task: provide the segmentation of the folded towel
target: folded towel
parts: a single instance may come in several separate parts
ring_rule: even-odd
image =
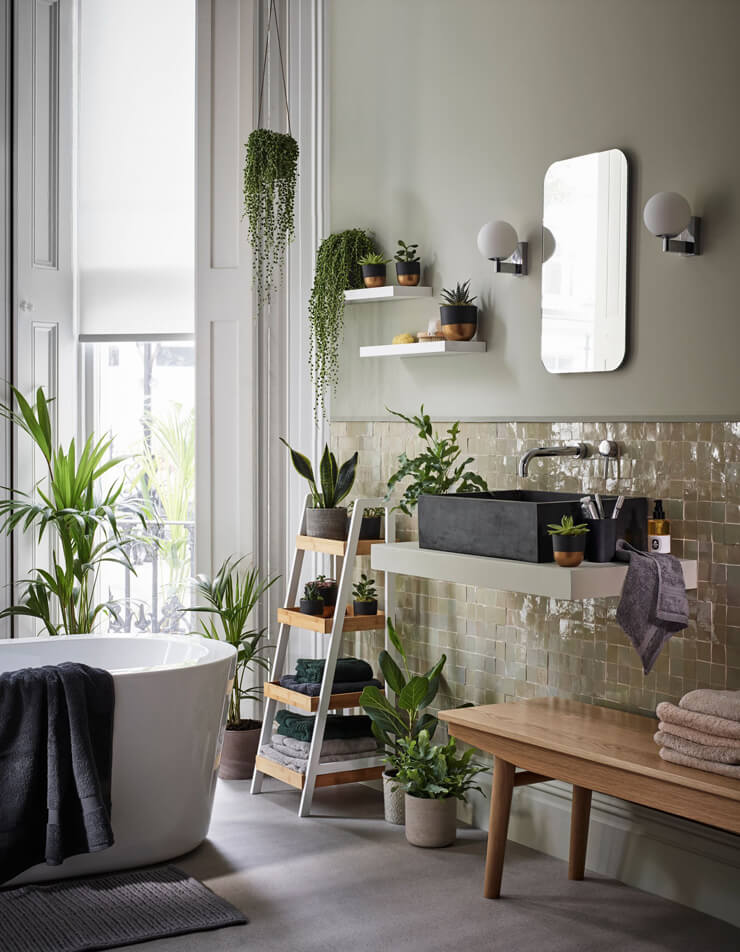
[[[658,727],[659,731],[671,734],[675,736],[683,738],[697,744],[710,747],[732,747],[732,739],[706,733],[705,732],[663,721],[660,721]]]
[[[321,688],[321,682],[300,682],[295,675],[286,675],[280,678],[281,686],[309,696],[319,696]],[[331,689],[331,694],[352,693],[360,692],[365,686],[375,686],[382,689],[383,685],[379,680],[372,678],[364,681],[339,682],[335,680]]]
[[[658,753],[663,760],[683,766],[691,767],[734,778],[740,779],[740,766],[730,765],[703,760],[663,746]]]
[[[657,744],[696,758],[724,764],[740,764],[740,746],[730,747],[705,746],[676,735],[658,730],[654,736],[654,740]]]
[[[636,549],[621,538],[616,545],[616,558],[629,564],[616,617],[619,623],[630,639],[641,660],[645,675],[650,672],[664,643],[676,632],[688,627],[688,603],[682,569],[679,560],[668,554],[646,552]]]
[[[260,753],[264,756],[273,761],[301,773],[305,773],[307,768],[308,759],[303,757],[297,757],[291,756],[289,750],[282,747],[270,745],[266,745],[261,748]],[[338,754],[334,755],[326,755],[320,757],[320,763],[322,764],[342,762],[348,759],[347,754]],[[367,756],[371,755],[369,751]]]
[[[371,667],[366,661],[351,657],[337,659],[334,675],[334,680],[338,682],[357,682],[366,681],[373,678],[373,671]],[[298,659],[296,665],[296,680],[305,683],[321,682],[324,673],[325,659]]]
[[[330,740],[344,738],[369,737],[373,736],[370,717],[363,715],[347,716],[330,714],[327,717],[324,735],[324,740]],[[315,720],[314,716],[296,714],[286,710],[277,711],[276,719],[279,725],[278,733],[299,740],[310,741],[313,734]]]
[[[660,720],[672,724],[704,732],[722,738],[729,738],[733,740],[740,740],[740,722],[708,714],[699,713],[685,709],[667,702],[660,702],[656,708],[656,712]]]
[[[678,702],[681,708],[698,713],[715,716],[740,723],[740,691],[700,689],[688,693]]]
[[[72,662],[55,666],[43,666],[0,674],[0,748],[2,763],[0,774],[0,884],[37,864],[59,865],[70,856],[107,849],[114,841],[110,820],[114,686],[111,673]]]
[[[322,745],[320,757],[339,754],[345,755],[358,754],[375,751],[377,747],[377,740],[373,737],[360,737],[356,738],[325,740]],[[308,757],[310,750],[310,742],[297,740],[294,738],[275,733],[272,738],[271,743],[275,746],[290,752],[291,756],[304,759]]]

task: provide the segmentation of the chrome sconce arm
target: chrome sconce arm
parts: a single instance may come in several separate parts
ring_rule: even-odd
[[[478,235],[477,242],[480,253],[485,258],[495,263],[495,272],[523,276],[528,274],[528,242],[519,240],[516,230],[507,221],[491,221],[481,227]]]

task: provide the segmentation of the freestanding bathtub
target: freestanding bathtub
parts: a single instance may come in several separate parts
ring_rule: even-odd
[[[196,636],[146,635],[84,635],[0,640],[0,672],[72,661],[106,669],[113,674],[115,685],[111,819],[116,843],[108,850],[69,858],[60,866],[36,865],[5,885],[46,880],[128,868],[167,860],[193,849],[205,838],[208,830],[227,713],[228,692],[234,673],[236,653],[230,645]]]

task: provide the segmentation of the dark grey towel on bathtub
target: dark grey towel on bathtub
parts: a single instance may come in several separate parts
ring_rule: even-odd
[[[321,687],[321,682],[306,683],[298,681],[295,675],[285,675],[280,678],[281,686],[309,696],[316,697],[320,695]],[[332,685],[331,694],[347,693],[357,693],[367,686],[375,686],[382,690],[383,684],[379,680],[372,678],[365,681],[353,682],[345,682],[335,681]]]
[[[114,685],[111,673],[72,662],[59,665],[24,669],[0,674],[0,884],[41,862],[56,866],[72,855],[106,849],[114,843],[110,819]]]
[[[688,604],[682,568],[679,560],[670,554],[646,552],[635,548],[623,540],[617,540],[616,558],[629,564],[616,616],[617,620],[630,639],[642,662],[644,673],[649,673],[663,645],[675,632],[688,627]]]

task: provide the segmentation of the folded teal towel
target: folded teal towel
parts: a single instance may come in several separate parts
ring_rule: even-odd
[[[324,740],[331,740],[373,736],[370,717],[364,715],[346,716],[329,714],[327,717]],[[315,721],[315,716],[296,714],[286,710],[279,710],[276,717],[279,726],[278,733],[297,740],[308,741],[312,739]]]
[[[373,672],[371,667],[366,661],[352,657],[338,658],[334,675],[334,682],[358,682],[367,681],[373,678]],[[322,681],[325,664],[325,659],[298,659],[296,666],[296,681],[303,683],[313,683]]]

